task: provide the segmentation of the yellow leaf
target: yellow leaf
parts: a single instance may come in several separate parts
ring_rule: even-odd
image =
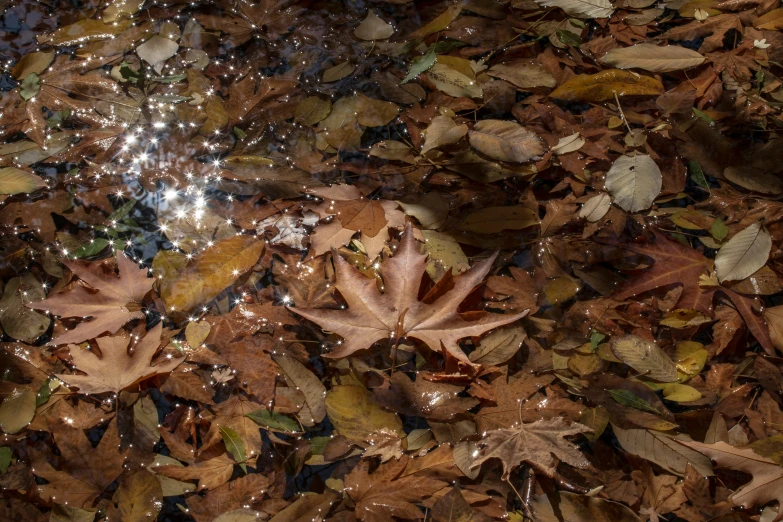
[[[755,28],[768,30],[778,30],[783,29],[783,8],[779,8],[771,11],[756,19],[753,23]]]
[[[699,399],[703,396],[699,391],[692,387],[687,385],[677,383],[673,383],[666,386],[663,390],[663,394],[665,399],[675,402],[691,402]]]
[[[401,421],[396,414],[384,411],[377,403],[372,393],[362,386],[354,385],[339,385],[334,387],[327,393],[326,402],[326,408],[330,420],[339,434],[354,442],[363,442],[376,436],[387,437],[393,434],[401,437],[405,435]]]
[[[664,89],[660,81],[654,78],[616,69],[612,69],[589,75],[579,75],[570,79],[561,85],[551,93],[550,97],[563,100],[573,101],[599,102],[613,99],[615,93],[619,96],[629,96],[658,95],[663,93]]]
[[[72,24],[61,27],[51,33],[37,36],[37,39],[40,44],[49,44],[55,46],[69,46],[75,44],[82,44],[98,40],[106,40],[113,36],[121,33],[130,26],[131,22],[128,20],[107,24],[100,20],[88,19],[84,19]]]
[[[433,20],[413,33],[409,37],[410,39],[421,38],[439,31],[446,29],[460,13],[462,9],[462,2],[457,2],[453,4],[445,11]]]
[[[217,243],[204,252],[193,264],[181,272],[179,278],[170,285],[167,292],[162,295],[167,307],[174,311],[186,311],[212,300],[219,293],[237,280],[239,276],[251,268],[258,260],[264,249],[264,243],[253,236],[236,236]]]

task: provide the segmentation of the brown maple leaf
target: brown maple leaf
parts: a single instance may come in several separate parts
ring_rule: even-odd
[[[711,271],[711,262],[702,253],[695,249],[687,247],[676,241],[670,239],[662,234],[654,234],[655,241],[648,244],[629,244],[625,246],[634,252],[653,258],[654,264],[637,277],[629,281],[612,297],[619,300],[624,300],[635,296],[664,286],[678,284],[682,285],[682,292],[677,303],[678,308],[687,308],[694,309],[711,314],[712,291],[702,289],[699,285],[700,277]]]
[[[444,482],[423,476],[409,475],[400,477],[410,459],[405,455],[397,461],[393,459],[383,464],[373,473],[369,473],[369,461],[363,460],[345,477],[345,490],[356,504],[355,512],[358,519],[367,522],[386,522],[395,517],[407,519],[421,519],[423,514],[416,504],[446,486]]]
[[[84,508],[90,508],[94,500],[122,473],[125,456],[118,448],[120,443],[116,422],[112,420],[97,447],[93,448],[91,442],[80,429],[61,423],[54,428],[54,437],[61,454],[61,470],[57,470],[40,454],[32,453],[32,470],[34,474],[47,480],[49,484],[37,486],[38,494],[48,502],[71,505]]]
[[[244,476],[220,486],[208,492],[205,496],[193,495],[188,496],[186,502],[189,510],[188,514],[198,522],[211,522],[223,514],[260,501],[263,493],[273,481],[273,475],[269,477],[258,473]]]
[[[125,333],[114,336],[100,337],[96,341],[100,349],[101,357],[76,345],[69,345],[70,354],[75,367],[88,375],[68,374],[59,374],[56,376],[70,386],[77,386],[81,393],[88,393],[118,392],[138,382],[154,375],[170,372],[184,360],[183,358],[166,359],[155,366],[149,365],[160,344],[163,323],[159,323],[134,345],[132,354],[127,350],[131,339]]]
[[[774,500],[783,508],[783,468],[771,459],[761,456],[749,448],[738,449],[722,441],[712,444],[706,444],[698,442],[678,440],[678,442],[700,452],[717,462],[717,466],[747,473],[753,476],[753,480],[728,498],[733,504],[747,509],[756,505],[762,505]],[[777,522],[783,519],[783,509],[779,508],[779,512],[772,522]]]
[[[493,430],[486,433],[479,443],[480,447],[478,456],[473,460],[472,469],[489,460],[496,458],[502,461],[504,480],[509,480],[511,471],[524,462],[551,477],[555,472],[556,462],[552,455],[556,456],[559,460],[580,468],[587,468],[590,464],[575,445],[564,438],[568,436],[591,431],[589,427],[576,423],[569,424],[559,416],[548,420],[541,420],[528,424],[521,424],[515,428]]]
[[[148,278],[146,269],[141,269],[132,261],[123,255],[117,255],[118,276],[112,271],[107,271],[103,263],[86,263],[70,261],[62,262],[83,281],[89,285],[93,291],[82,285],[76,285],[72,290],[60,293],[41,301],[26,303],[31,308],[43,310],[64,317],[91,317],[91,320],[82,322],[74,328],[51,340],[48,344],[53,345],[72,343],[79,343],[98,336],[106,332],[115,333],[128,321],[145,317],[139,305],[152,287],[153,279]]]
[[[461,338],[480,335],[489,330],[515,321],[526,315],[527,311],[514,314],[473,313],[474,320],[466,320],[456,309],[490,271],[495,255],[464,273],[453,278],[453,287],[432,303],[420,301],[417,297],[426,265],[426,256],[420,253],[409,223],[402,237],[400,246],[395,255],[383,263],[381,271],[385,286],[383,294],[377,290],[375,280],[367,278],[335,252],[333,256],[337,278],[336,287],[348,305],[348,310],[288,309],[343,337],[344,341],[339,348],[325,357],[345,357],[378,341],[391,338],[414,338],[426,343],[434,352],[439,352],[442,344],[456,359],[472,364],[457,343]]]

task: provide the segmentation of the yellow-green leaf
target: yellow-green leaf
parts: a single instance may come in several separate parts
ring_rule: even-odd
[[[0,194],[10,194],[29,193],[45,186],[43,179],[36,175],[20,169],[12,167],[0,168]]]
[[[663,396],[668,400],[675,402],[691,402],[699,399],[703,396],[699,391],[692,387],[684,384],[673,383],[666,386],[663,390]]]
[[[334,387],[327,393],[326,402],[327,413],[337,432],[353,442],[361,442],[376,436],[395,434],[401,437],[405,436],[401,420],[396,414],[384,411],[377,403],[372,393],[362,386],[354,385],[339,385]]]

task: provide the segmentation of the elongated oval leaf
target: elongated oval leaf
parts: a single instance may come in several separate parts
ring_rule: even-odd
[[[483,96],[483,91],[480,85],[476,81],[448,66],[436,63],[427,72],[427,76],[437,88],[447,95],[455,97],[460,97],[479,98]]]
[[[615,95],[622,97],[626,96],[661,95],[664,90],[662,83],[657,79],[618,69],[612,69],[589,75],[582,74],[574,77],[565,82],[549,95],[553,98],[571,101],[599,102],[613,99]]]
[[[622,429],[612,424],[613,430],[622,448],[626,451],[648,460],[677,475],[684,475],[688,462],[701,474],[708,477],[714,475],[710,459],[697,451],[682,445],[674,439],[662,433],[646,429]]]
[[[662,189],[662,174],[654,160],[648,155],[636,154],[632,156],[622,156],[615,161],[606,176],[605,185],[606,189],[614,198],[617,205],[629,212],[637,212],[649,208]]]
[[[568,14],[580,18],[609,18],[612,14],[614,9],[611,3],[607,0],[535,0],[540,5],[546,7],[556,7],[560,8]]]
[[[697,66],[704,62],[705,58],[697,52],[683,47],[674,45],[662,46],[647,43],[643,43],[627,47],[619,47],[611,50],[604,55],[601,61],[619,69],[627,69],[638,68],[653,72],[668,72],[686,69]]]
[[[579,217],[583,218],[590,222],[596,222],[603,218],[609,210],[611,206],[611,199],[609,195],[605,193],[602,193],[592,197],[584,203],[583,207],[580,210]]]
[[[629,335],[613,340],[611,347],[615,355],[626,364],[647,377],[663,382],[672,382],[677,381],[678,377],[676,366],[666,353],[655,343],[634,335]]]
[[[724,245],[719,250],[715,259],[715,269],[719,282],[741,280],[751,275],[765,265],[768,259],[772,245],[772,240],[768,231],[759,223],[754,223],[734,236]]]
[[[173,311],[187,311],[214,298],[217,294],[230,285],[255,264],[264,249],[264,243],[253,236],[236,236],[217,243],[206,251],[196,260],[194,264],[182,271],[162,296],[167,306]]]
[[[482,120],[473,127],[469,134],[470,145],[492,159],[514,163],[521,163],[536,159],[544,152],[544,145],[536,134],[527,130],[516,122],[500,120]]]

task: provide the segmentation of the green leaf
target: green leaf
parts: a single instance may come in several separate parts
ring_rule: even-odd
[[[570,46],[579,47],[582,43],[581,38],[577,35],[569,31],[561,30],[557,30],[556,34],[560,40],[562,42]]]
[[[610,389],[608,391],[615,401],[623,405],[656,414],[660,414],[660,412],[643,399],[630,391],[619,389]]]
[[[47,379],[43,384],[37,393],[36,398],[36,408],[48,402],[50,398],[51,394],[51,379]]]
[[[607,337],[603,334],[595,330],[593,330],[591,334],[590,339],[591,348],[594,352],[598,347],[598,345]]]
[[[702,119],[708,123],[713,125],[714,121],[707,113],[706,113],[694,107],[693,106],[692,110],[695,116]]]
[[[234,128],[233,126],[233,131],[236,137],[241,140],[247,138],[247,133],[240,128],[235,126]]]
[[[693,182],[702,187],[709,190],[709,185],[699,164],[695,161],[690,161],[689,166],[690,175]]]
[[[20,94],[23,99],[27,101],[37,95],[40,90],[40,81],[39,76],[35,73],[31,73],[21,82],[20,87]]]
[[[72,254],[72,258],[79,259],[96,255],[106,248],[110,242],[106,239],[102,238],[96,238],[90,242],[79,246]]]
[[[132,199],[122,205],[109,215],[107,219],[109,221],[120,221],[126,217],[136,203],[136,200]]]
[[[12,452],[10,446],[0,446],[0,473],[5,473],[10,465],[12,456]]]
[[[404,84],[413,79],[433,66],[436,62],[437,58],[436,53],[431,50],[416,60],[412,62],[408,74],[400,84]]]
[[[723,241],[727,236],[729,230],[722,218],[717,218],[714,222],[711,227],[710,232],[714,239],[718,241]]]
[[[224,443],[227,449],[238,463],[244,472],[247,473],[246,463],[247,457],[244,442],[236,431],[230,427],[222,426],[219,429],[221,433]]]
[[[245,415],[249,418],[261,426],[270,430],[288,433],[293,433],[301,431],[298,423],[292,419],[276,412],[271,412],[265,409],[260,409]]]

